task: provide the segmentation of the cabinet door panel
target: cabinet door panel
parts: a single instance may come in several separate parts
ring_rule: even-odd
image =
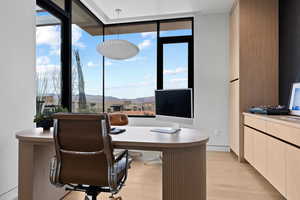
[[[299,200],[300,198],[300,149],[292,146],[291,145],[287,145],[287,199],[290,200]]]
[[[239,138],[240,130],[239,132],[240,126],[240,119],[239,100],[239,81],[235,81],[231,83],[230,84],[230,142],[231,148],[238,156],[239,154]]]
[[[229,98],[230,96],[229,103],[230,106],[229,111],[229,136],[230,148],[234,151],[235,151],[234,136],[234,88],[232,83],[230,83],[229,92]]]
[[[266,169],[267,161],[266,163],[267,157],[267,136],[264,134],[254,130],[253,132],[254,134],[254,167],[264,176],[266,176]]]
[[[250,128],[246,127],[244,127],[244,156],[247,161],[251,164],[253,165],[254,157],[254,137],[253,132],[254,130]]]
[[[269,181],[282,195],[286,197],[286,144],[278,140],[271,137],[267,137],[267,172],[266,177]]]
[[[239,81],[235,81],[234,84],[234,132],[235,148],[238,155],[239,155],[240,151],[240,108],[239,110],[240,104],[239,87]]]

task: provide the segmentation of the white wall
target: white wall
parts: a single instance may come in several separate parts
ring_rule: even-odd
[[[34,79],[35,67],[35,0],[1,0],[0,13],[1,13],[0,22],[0,95],[0,153],[0,199],[6,199],[3,194],[17,186],[18,152],[18,144],[14,134],[18,130],[26,128],[31,128],[33,125],[32,121],[35,110],[35,83]]]
[[[195,93],[195,112],[194,127],[201,130],[210,136],[209,146],[213,149],[228,150],[228,122],[229,102],[228,104],[229,92],[229,39],[229,18],[228,14],[213,14],[203,15],[199,13],[195,15],[194,22],[194,44],[195,56],[194,68],[195,81],[194,85]],[[155,126],[168,124],[160,122],[154,119],[130,118],[130,125],[151,125]]]
[[[196,122],[195,127],[207,130],[210,136],[210,140],[209,145],[223,146],[228,144],[228,133],[229,91],[229,18],[229,14],[216,14],[206,15],[196,14],[194,25],[195,45],[195,93],[196,97],[195,104]]]

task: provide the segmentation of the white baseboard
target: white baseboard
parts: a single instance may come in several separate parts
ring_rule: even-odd
[[[4,193],[0,194],[0,200],[18,200],[18,188],[17,186],[8,191]]]
[[[207,145],[207,151],[217,151],[226,152],[230,152],[230,147],[229,146],[225,146],[213,145]]]
[[[154,158],[158,158],[160,156],[160,152],[152,151],[141,151],[135,150],[136,152],[140,152],[142,153],[142,157],[138,159],[143,161],[152,160]],[[215,151],[226,152],[230,152],[230,147],[228,146],[212,145],[207,145],[207,151]]]

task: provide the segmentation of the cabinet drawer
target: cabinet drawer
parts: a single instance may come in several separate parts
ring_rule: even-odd
[[[262,119],[256,118],[257,117],[244,116],[244,123],[249,126],[261,131],[266,132],[266,121]]]
[[[279,123],[271,122],[267,122],[267,133],[283,140],[289,143],[291,143],[297,146],[300,146],[300,129],[284,125]]]
[[[254,140],[253,138],[254,148],[254,156],[253,166],[264,176],[266,176],[267,160],[267,138],[268,136],[255,130],[253,130]]]

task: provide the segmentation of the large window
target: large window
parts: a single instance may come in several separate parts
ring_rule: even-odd
[[[163,88],[165,89],[169,89],[188,88],[188,43],[166,43],[168,44],[163,44]]]
[[[103,112],[103,103],[102,99],[103,91],[103,58],[96,50],[96,46],[103,41],[103,25],[99,20],[89,13],[87,9],[82,4],[77,1],[73,1],[72,6],[72,112],[89,112],[96,113]]]
[[[120,112],[128,114],[130,116],[155,116],[155,102],[154,93],[156,89],[172,89],[193,88],[193,52],[192,19],[184,19],[182,20],[160,21],[153,22],[121,24],[109,25],[105,27],[105,40],[114,39],[122,39],[127,40],[137,45],[140,50],[139,54],[133,58],[122,61],[117,61],[106,59],[104,67],[105,71],[105,96],[104,100],[105,104],[105,112]]]
[[[54,107],[59,105],[73,112],[122,112],[132,116],[155,116],[155,101],[154,94],[156,89],[166,89],[193,88],[193,22],[192,18],[118,24],[105,25],[78,0],[37,0],[37,61],[37,109],[44,107]],[[105,58],[96,51],[96,46],[105,40],[117,38],[127,40],[137,45],[140,51],[137,56],[126,60],[118,61]]]
[[[45,10],[37,6],[36,9],[36,91],[36,101],[37,113],[41,113],[42,110],[49,109],[61,104],[61,21],[57,18]]]
[[[155,116],[154,92],[157,87],[156,84],[156,70],[157,38],[156,23],[147,23],[149,24],[135,25],[112,26],[105,29],[105,40],[114,39],[118,39],[116,38],[127,40],[138,46],[140,51],[138,55],[130,59],[119,61],[112,60],[105,58],[105,112],[121,112],[129,115],[142,116]]]

